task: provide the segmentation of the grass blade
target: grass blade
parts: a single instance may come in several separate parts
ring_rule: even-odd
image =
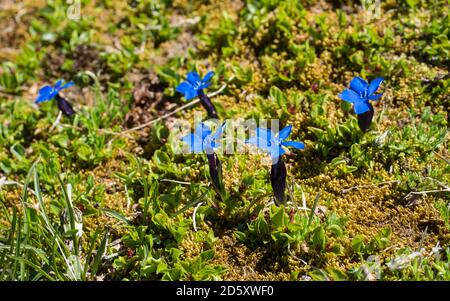
[[[123,215],[113,210],[106,208],[102,208],[101,211],[102,211],[108,216],[116,219],[123,222],[128,225],[130,224],[129,220]]]
[[[98,250],[94,259],[93,266],[92,264],[91,276],[95,276],[97,272],[101,261],[106,249],[106,245],[108,237],[108,233],[107,230],[104,234],[104,235]]]
[[[309,229],[310,226],[314,215],[315,213],[316,207],[317,207],[320,196],[320,191],[319,191],[316,196],[314,201],[313,208],[312,206],[310,214],[309,216],[307,225],[306,229]]]
[[[78,245],[77,230],[75,224],[75,219],[73,206],[71,200],[71,198],[69,197],[63,181],[62,180],[59,174],[58,173],[58,178],[61,188],[63,192],[63,196],[66,202],[66,208],[68,215],[71,230],[71,234],[72,238],[74,252],[77,257],[78,255]]]

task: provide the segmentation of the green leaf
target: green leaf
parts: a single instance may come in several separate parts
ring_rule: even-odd
[[[233,63],[232,65],[232,69],[235,75],[238,80],[245,84],[246,83],[250,82],[252,79],[253,74],[251,69],[249,68],[245,69],[242,67],[237,63]]]
[[[201,260],[204,262],[209,261],[213,259],[215,254],[214,251],[215,250],[210,249],[212,250],[209,250],[205,251],[200,254]]]
[[[354,166],[348,165],[346,165],[343,169],[344,173],[351,173],[357,170],[358,168]]]
[[[162,212],[157,213],[153,216],[152,220],[155,224],[161,226],[159,227],[167,228],[168,226],[169,221],[169,217],[167,215],[164,211],[160,211]]]
[[[337,243],[335,244],[331,247],[331,252],[332,252],[337,255],[343,255],[344,253],[344,248],[341,244]]]
[[[364,238],[362,235],[356,235],[352,240],[351,246],[353,251],[359,254],[363,253],[364,249],[365,249]]]
[[[273,206],[277,209],[271,215],[271,221],[275,228],[278,228],[283,227],[287,225],[289,220],[289,216],[286,213],[284,209],[284,206],[277,207]]]
[[[105,231],[103,238],[99,247],[96,253],[96,255],[93,262],[91,273],[92,276],[95,276],[97,272],[99,266],[101,262],[102,258],[105,253],[106,249],[106,245],[108,238],[108,233],[109,232]]]
[[[269,226],[267,222],[263,216],[259,216],[256,220],[252,222],[252,226],[253,225],[256,232],[259,236],[263,237],[269,234],[270,232]]]
[[[319,247],[320,250],[324,250],[326,246],[326,239],[324,227],[320,226],[313,231],[312,241],[314,246]]]
[[[168,166],[171,162],[170,158],[166,153],[161,150],[157,150],[154,154],[153,156],[153,160],[158,167],[162,169],[168,169]]]
[[[347,280],[348,278],[346,274],[342,271],[336,268],[327,268],[328,275],[331,276],[332,279],[336,281],[340,281]]]
[[[327,230],[331,232],[337,237],[339,237],[343,235],[343,231],[341,227],[339,225],[333,224],[329,226],[328,225]]]
[[[420,2],[417,0],[406,0],[407,5],[411,8],[415,8],[415,6]]]
[[[82,143],[78,142],[76,148],[76,153],[79,158],[84,161],[89,161],[90,157],[92,156],[93,152],[90,146],[84,143]]]
[[[156,273],[159,274],[168,270],[168,266],[164,260],[161,260],[157,265]]]
[[[352,159],[355,159],[361,156],[362,154],[362,152],[359,146],[357,145],[359,144],[352,144],[350,151],[350,156],[351,154]]]
[[[321,193],[319,192],[318,192],[315,198],[313,206],[311,209],[308,219],[308,221],[306,229],[309,230],[309,228],[312,222],[315,213],[316,207],[317,209],[318,202],[320,198]]]
[[[50,141],[54,143],[60,147],[63,148],[68,148],[71,142],[68,136],[63,134],[59,134],[51,137]]]
[[[283,92],[277,87],[276,86],[272,86],[270,89],[269,94],[271,99],[276,102],[279,107],[284,107],[287,103],[287,99]]]
[[[309,130],[315,135],[318,140],[322,140],[322,139],[325,135],[325,131],[321,129],[313,127],[308,127],[308,131]]]
[[[318,281],[328,281],[330,280],[327,274],[321,269],[317,269],[310,272],[307,274],[313,279],[311,280]]]
[[[107,215],[118,220],[123,222],[129,225],[129,222],[125,216],[113,210],[106,208],[105,208],[100,209]]]
[[[172,259],[176,261],[183,253],[180,249],[175,248],[171,248],[170,251],[170,252]]]
[[[237,240],[241,242],[245,242],[247,240],[247,236],[244,232],[238,231],[236,231],[233,233]]]
[[[23,160],[25,155],[25,149],[22,145],[18,144],[13,144],[15,145],[11,146],[10,151],[14,157],[18,160]]]
[[[378,234],[372,238],[371,243],[370,243],[374,250],[375,249],[384,249],[389,246],[390,242],[391,230],[390,228],[383,228]]]

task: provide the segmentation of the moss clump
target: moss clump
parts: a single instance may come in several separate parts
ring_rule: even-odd
[[[246,280],[362,279],[450,279],[434,267],[448,267],[443,251],[436,260],[431,250],[438,244],[448,250],[450,241],[448,214],[450,171],[448,69],[447,11],[439,9],[447,4],[443,0],[436,4],[388,1],[381,4],[379,13],[334,1],[218,1],[199,2],[181,1],[83,2],[81,20],[67,20],[67,4],[24,1],[2,10],[0,44],[8,46],[0,53],[0,177],[34,187],[35,177],[26,178],[34,163],[49,219],[65,244],[72,236],[60,230],[60,215],[67,206],[63,191],[71,183],[73,205],[83,212],[82,258],[89,268],[93,267],[92,255],[103,251],[107,259],[101,261],[96,272],[89,270],[85,279]],[[209,93],[227,83],[227,87],[212,99],[222,119],[279,119],[282,126],[293,124],[292,138],[306,143],[305,151],[285,154],[288,177],[288,204],[279,208],[271,205],[272,192],[269,180],[270,163],[264,154],[220,155],[228,198],[217,207],[217,196],[210,190],[206,160],[202,155],[175,155],[170,133],[177,118],[192,122],[200,107],[190,108],[140,131],[117,134],[163,115],[185,103],[174,88],[191,69],[203,74],[215,70]],[[359,131],[352,109],[337,97],[355,75],[368,79],[384,76],[382,99],[374,104],[375,115],[371,129],[365,134]],[[40,87],[61,77],[78,84],[64,95],[76,105],[77,117],[56,122],[57,107],[49,102],[37,108],[30,104]],[[17,219],[24,219],[21,187],[3,185],[0,195],[0,244],[8,244],[19,230],[25,231],[25,219],[12,227],[11,213],[17,208]],[[42,226],[30,229],[28,244],[64,262],[48,242],[49,228],[40,210],[30,209],[30,219]],[[425,270],[392,270],[387,264],[393,260],[413,257],[421,252]],[[382,273],[378,276],[364,274],[371,255],[380,258]],[[45,273],[71,280],[60,263],[44,265]],[[19,248],[20,255],[42,268],[42,258],[30,256]],[[31,266],[27,266],[26,279],[44,277]],[[23,8],[30,12],[17,23],[11,17]],[[37,209],[37,198],[29,191],[26,202]],[[13,269],[14,261],[5,260],[5,269]],[[23,276],[7,274],[14,281]],[[193,230],[194,210],[197,230]],[[73,255],[68,247],[66,256]]]

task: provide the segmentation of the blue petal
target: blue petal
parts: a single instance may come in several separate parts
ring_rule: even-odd
[[[369,86],[368,89],[368,94],[369,96],[376,92],[380,85],[384,79],[383,77],[378,77],[371,81]]]
[[[195,85],[201,80],[199,75],[197,74],[199,73],[193,72],[189,72],[187,76],[187,80],[190,84]]]
[[[54,89],[50,86],[43,86],[39,91],[39,95],[35,101],[35,103],[39,103],[50,100],[52,97]]]
[[[59,90],[61,90],[69,88],[75,85],[75,83],[73,82],[69,82],[67,83],[60,88]]]
[[[208,88],[211,84],[211,82],[207,82],[209,83],[203,83],[197,88],[200,89],[204,89]]]
[[[192,86],[187,82],[183,82],[181,83],[176,87],[176,91],[181,93],[184,94],[188,91],[186,90],[192,89]]]
[[[197,153],[199,153],[203,151],[203,145],[201,137],[200,137],[197,135],[191,133],[186,136],[182,137],[182,141],[189,145],[189,149],[190,147],[190,152]]]
[[[214,73],[215,72],[211,71],[207,73],[204,77],[202,81],[204,83],[205,83],[209,82],[214,75]]]
[[[304,143],[296,141],[285,141],[287,142],[282,142],[282,145],[288,147],[292,147],[294,148],[303,150],[305,147]]]
[[[377,100],[384,94],[382,93],[378,94],[375,94],[369,95],[368,99],[369,97],[369,101],[370,100],[376,101]]]
[[[210,136],[212,132],[210,128],[206,125],[203,123],[198,123],[195,129],[195,134],[202,138],[203,141],[207,136]]]
[[[35,101],[36,105],[37,104],[50,100],[47,95],[41,95],[37,97]]]
[[[357,115],[362,114],[370,110],[370,108],[367,102],[363,101],[359,101],[354,104],[354,111]]]
[[[265,140],[270,141],[272,140],[272,134],[271,130],[270,130],[266,128],[257,128],[256,131],[256,136]]]
[[[55,90],[59,90],[62,84],[63,80],[58,80],[55,85],[54,88]]]
[[[351,90],[347,89],[341,93],[340,92],[339,97],[343,100],[354,104],[360,101],[360,96],[355,92]]]
[[[213,140],[215,140],[219,138],[222,134],[226,124],[226,122],[223,122],[222,124],[217,130],[213,136]]]
[[[186,99],[189,100],[197,96],[197,91],[187,82],[183,82],[176,87],[176,91],[183,93]]]
[[[48,85],[47,86],[43,86],[43,87],[39,89],[39,94],[50,94],[52,92],[53,88],[52,86]]]
[[[272,139],[272,133],[269,129],[263,128],[257,128],[256,131],[256,136],[252,137],[245,142],[255,145],[265,151],[270,151],[271,146],[275,144],[271,141]]]
[[[198,96],[198,94],[197,90],[193,89],[190,89],[190,91],[189,89],[185,95],[186,100],[190,100]]]
[[[214,149],[221,146],[221,143],[215,141],[212,136],[208,136],[203,142],[203,148],[207,154],[212,154],[214,151]]]
[[[292,129],[292,126],[290,125],[285,127],[279,132],[278,139],[281,141],[285,140],[290,134]]]
[[[350,84],[350,88],[354,91],[358,93],[363,93],[368,86],[368,84],[365,80],[360,77],[355,77],[351,80]]]
[[[213,148],[217,148],[221,146],[222,144],[220,142],[212,141],[211,144],[212,149]]]
[[[207,130],[203,129],[203,134],[207,136],[203,137],[204,148],[207,154],[211,154],[214,152],[214,148],[218,147],[222,144],[216,141],[222,134],[226,123],[224,122],[216,131],[213,135],[211,131],[208,126],[207,128],[206,126]]]
[[[274,161],[276,162],[280,156],[282,156],[285,152],[286,151],[282,148],[278,146],[275,146],[270,149],[270,154],[272,161]]]

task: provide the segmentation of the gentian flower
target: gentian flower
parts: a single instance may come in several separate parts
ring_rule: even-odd
[[[265,151],[269,152],[272,160],[276,162],[280,156],[282,156],[286,151],[284,147],[291,147],[303,150],[305,145],[301,142],[295,141],[285,141],[291,133],[292,127],[293,126],[289,125],[284,128],[276,135],[270,130],[262,128],[256,128],[256,137],[253,137],[247,140],[247,144],[248,143],[255,145]]]
[[[382,93],[378,94],[374,94],[380,85],[384,78],[380,77],[375,79],[369,84],[363,79],[359,77],[356,77],[351,80],[350,85],[350,89],[345,90],[338,96],[345,101],[352,103],[354,107],[354,110],[357,115],[362,114],[370,110],[369,104],[369,100],[375,101],[379,99],[382,95]]]
[[[56,97],[60,91],[61,91],[74,85],[74,83],[73,82],[69,82],[63,85],[63,80],[58,80],[54,86],[53,87],[49,85],[42,87],[39,91],[39,95],[34,103],[38,104],[47,101],[49,101]]]
[[[302,142],[294,141],[285,141],[290,134],[293,127],[289,125],[284,128],[276,135],[270,130],[261,128],[257,128],[255,137],[250,138],[247,143],[253,144],[265,151],[269,152],[272,160],[271,171],[270,176],[272,188],[275,196],[275,201],[279,204],[284,203],[285,199],[286,177],[287,173],[285,164],[281,157],[285,152],[284,147],[291,147],[304,150],[305,146]]]
[[[39,91],[39,95],[34,102],[37,104],[55,99],[56,99],[58,107],[65,115],[70,116],[76,113],[75,112],[69,102],[60,96],[59,92],[63,90],[73,86],[75,84],[72,82],[68,82],[63,85],[63,80],[58,80],[54,86],[49,85],[42,87]]]
[[[192,71],[188,73],[187,77],[187,81],[183,82],[176,87],[176,91],[177,91],[183,94],[188,101],[198,96],[202,104],[207,111],[209,117],[214,118],[218,118],[217,112],[210,99],[203,91],[203,89],[207,88],[211,85],[210,81],[214,74],[215,73],[211,71],[206,74],[202,80],[198,73]]]
[[[187,81],[183,82],[176,87],[176,91],[183,93],[186,99],[189,100],[198,96],[198,92],[203,89],[207,88],[211,85],[210,81],[214,74],[214,72],[210,71],[205,76],[202,80],[197,72],[189,72],[187,76]]]
[[[223,132],[224,127],[225,123],[222,124],[218,130],[214,133],[212,133],[211,129],[203,123],[201,123],[196,126],[195,132],[193,135],[192,133],[182,137],[182,141],[186,143],[189,147],[191,152],[196,153],[200,153],[205,152],[207,156],[211,181],[214,187],[220,198],[223,198],[225,194],[225,189],[224,189],[222,172],[221,163],[218,157],[214,151],[215,148],[220,146],[220,144],[217,140]]]
[[[184,142],[189,146],[190,152],[194,153],[198,153],[205,152],[208,154],[214,153],[214,149],[221,144],[215,141],[220,137],[223,132],[224,124],[213,134],[211,130],[208,126],[203,123],[199,123],[196,127],[194,133],[191,133],[181,138],[183,142]]]
[[[379,87],[383,80],[383,77],[379,77],[372,80],[369,85],[364,79],[358,77],[354,77],[350,83],[350,89],[345,90],[338,96],[343,100],[353,104],[354,111],[358,116],[358,123],[361,130],[366,131],[370,126],[373,117],[374,111],[373,107],[369,101],[374,101],[379,99],[382,95],[382,93],[376,95],[375,93]]]

